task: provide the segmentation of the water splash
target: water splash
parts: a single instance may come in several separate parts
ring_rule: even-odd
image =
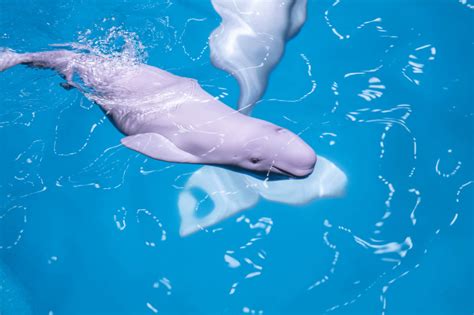
[[[410,190],[408,191],[416,196],[416,202],[410,214],[410,218],[413,225],[416,225],[417,221],[416,216],[416,211],[418,207],[421,202],[421,195],[420,191],[414,188],[408,189]]]
[[[307,76],[310,82],[311,86],[307,92],[300,96],[296,98],[290,99],[285,99],[275,98],[263,99],[256,102],[256,104],[260,103],[261,102],[273,102],[294,103],[298,103],[309,97],[311,95],[316,91],[317,85],[316,81],[313,77],[312,71],[312,67],[311,63],[309,59],[305,54],[301,53],[300,56],[302,58],[306,65],[307,69]]]
[[[27,214],[26,212],[27,208],[19,205],[15,205],[0,213],[0,229],[2,232],[0,239],[0,250],[8,250],[14,247],[19,244],[24,235],[25,227],[27,223]],[[18,226],[17,230],[12,233],[16,236],[8,237],[8,234],[14,231],[12,230],[17,224]],[[18,221],[17,223],[10,221],[12,220]],[[9,221],[8,219],[11,217]]]
[[[115,24],[115,17],[105,18],[100,25],[96,25],[94,29],[88,29],[79,33],[78,36],[77,43],[69,43],[74,48],[84,50],[103,56],[107,56],[111,59],[117,60],[124,63],[145,63],[147,58],[146,48],[140,39],[137,33],[129,31],[122,26],[113,25],[108,28],[107,23]]]
[[[68,150],[68,152],[63,152],[65,151],[59,149],[60,143],[64,143],[59,139],[63,139],[59,136],[65,134],[61,131],[66,128],[70,128],[71,121],[67,119],[64,119],[64,115],[73,113],[76,115],[80,115],[84,112],[85,115],[90,115],[89,117],[93,118],[92,113],[86,113],[83,111],[90,111],[94,105],[93,103],[90,103],[90,106],[85,106],[84,102],[88,102],[78,93],[77,96],[73,102],[69,105],[60,110],[57,119],[57,124],[55,128],[55,133],[54,137],[53,150],[56,155],[64,157],[76,155],[80,153],[85,149],[86,149],[92,138],[95,132],[108,120],[106,115],[104,115],[99,119],[94,122],[88,127],[87,134],[81,144],[77,147],[73,149]],[[64,142],[69,143],[71,142],[71,138],[69,135],[66,140],[63,140]],[[86,125],[86,122],[81,121],[82,125]],[[65,120],[67,125],[61,125]],[[79,113],[72,111],[74,110],[79,110]]]
[[[377,176],[388,189],[388,194],[386,199],[384,203],[385,205],[385,211],[383,215],[380,220],[376,223],[375,222],[376,229],[374,230],[374,234],[380,234],[381,232],[380,228],[382,228],[385,223],[386,220],[390,217],[392,213],[391,208],[391,202],[396,191],[392,183],[390,182],[381,175]]]
[[[179,38],[179,42],[180,42],[184,53],[187,56],[194,62],[195,62],[201,59],[208,48],[209,46],[208,40],[201,49],[198,54],[192,55],[191,54],[186,47],[185,43],[183,40],[183,38],[185,34],[187,29],[191,23],[196,23],[203,22],[207,21],[207,18],[190,18],[185,22],[184,29]]]
[[[426,44],[415,48],[413,52],[408,56],[408,61],[407,65],[402,68],[402,75],[408,80],[416,85],[420,85],[421,81],[419,76],[424,73],[424,69],[427,63],[434,60],[437,52],[436,47],[430,44]]]
[[[456,202],[456,206],[459,207],[460,201],[460,197],[463,192],[465,188],[469,187],[474,181],[470,180],[470,181],[464,183],[460,186],[459,187],[456,193],[456,197],[455,202]],[[461,209],[456,209],[456,211],[451,221],[450,220],[449,226],[453,226],[457,221],[459,216],[459,210]]]
[[[330,16],[330,11],[335,8],[341,4],[341,0],[336,0],[332,3],[331,8],[326,9],[324,13],[324,17],[326,24],[331,30],[334,35],[340,40],[347,40],[351,38],[352,33],[348,33],[344,34],[343,32],[339,31],[332,20]],[[394,38],[399,38],[395,35],[390,35],[388,31],[383,27],[382,22],[382,17],[378,17],[362,22],[358,26],[354,27],[352,32],[355,32],[365,28],[369,25],[374,24],[377,32],[381,33],[381,37]]]
[[[127,215],[127,211],[125,207],[122,207],[118,209],[117,208],[116,212],[113,216],[114,221],[118,230],[121,231],[125,230],[126,226],[127,228],[126,219]]]
[[[139,154],[131,152],[119,144],[106,149],[101,153],[94,160],[74,174],[60,176],[56,181],[56,186],[58,187],[69,186],[74,188],[85,187],[92,187],[97,189],[110,190],[118,189],[120,187],[124,184],[126,175],[134,159],[138,158]]]
[[[329,139],[328,142],[329,146],[332,146],[336,144],[336,142],[337,134],[336,134],[332,132],[323,132],[319,137],[322,139]]]
[[[337,249],[336,245],[329,241],[329,233],[330,232],[326,231],[323,234],[323,240],[326,246],[331,249],[334,253],[333,259],[332,259],[329,271],[321,278],[315,281],[308,287],[308,291],[313,289],[325,283],[329,280],[330,276],[334,274],[339,259],[340,253]],[[332,226],[327,219],[323,224],[327,227],[331,228]]]
[[[145,242],[144,240],[145,245],[152,248],[156,247],[158,242],[162,242],[166,241],[167,237],[167,233],[158,217],[148,210],[146,209],[137,209],[136,214],[136,222],[142,225],[141,230],[145,234]],[[147,225],[144,227],[145,223]],[[145,222],[148,221],[148,223]]]
[[[435,167],[436,174],[444,178],[449,178],[453,176],[458,172],[462,165],[462,163],[461,161],[457,161],[456,164],[450,172],[443,172],[440,170],[440,166],[441,158],[438,158]],[[452,149],[449,149],[447,152],[449,156],[453,153]]]
[[[244,254],[254,247],[256,243],[261,241],[270,234],[273,224],[273,219],[266,217],[259,218],[254,224],[249,218],[243,215],[236,219],[236,223],[245,223],[250,230],[255,230],[255,234],[251,237],[243,244],[236,249],[226,251],[224,258],[229,265],[229,267],[234,269],[236,268],[245,269],[242,279],[233,283],[229,291],[229,295],[234,295],[237,289],[241,284],[242,282],[262,275],[264,269],[263,264],[267,257],[266,251],[262,250],[254,251],[251,253]],[[245,256],[243,257],[237,257],[239,256]]]
[[[472,10],[474,10],[474,4],[470,3],[470,1],[468,0],[458,0],[459,3]]]
[[[383,93],[383,91],[386,87],[382,84],[380,79],[376,77],[371,77],[368,81],[368,88],[363,90],[362,92],[357,95],[360,97],[369,102],[378,98],[382,97]]]
[[[353,122],[364,123],[362,124],[371,123],[380,124],[384,125],[384,129],[381,134],[379,143],[380,149],[380,159],[384,159],[385,156],[386,138],[393,126],[400,126],[408,133],[411,138],[412,144],[412,158],[414,162],[417,160],[417,141],[415,136],[413,136],[411,129],[407,126],[407,121],[412,112],[411,105],[407,104],[401,104],[388,109],[376,109],[364,108],[353,111],[346,114],[346,118]],[[416,169],[414,164],[411,170],[410,169],[409,177],[413,177]],[[396,113],[395,117],[391,116]]]
[[[156,289],[163,288],[164,290],[166,295],[169,296],[172,294],[172,286],[171,282],[168,278],[164,277],[163,276],[160,280],[153,283],[153,288]]]
[[[2,197],[6,198],[7,204],[30,196],[35,194],[42,193],[48,189],[40,172],[40,168],[44,154],[45,145],[43,140],[35,140],[30,144],[26,150],[17,155],[14,161],[13,167],[14,175],[9,179],[4,175],[7,180],[7,185],[0,185],[0,190],[2,193]]]
[[[400,258],[404,258],[407,254],[409,250],[413,249],[413,244],[412,240],[410,236],[406,237],[402,242],[387,242],[380,240],[372,239],[368,241],[361,238],[355,235],[354,234],[354,239],[358,244],[367,249],[372,249],[374,254],[388,254],[392,253],[397,254]],[[392,258],[383,257],[382,260],[387,261],[394,261]],[[400,262],[396,259],[395,262]]]
[[[264,313],[264,311],[263,310],[259,310],[251,308],[247,306],[245,306],[242,308],[242,312],[245,314],[259,315],[263,315]]]

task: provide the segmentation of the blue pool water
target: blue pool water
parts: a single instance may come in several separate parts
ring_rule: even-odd
[[[103,116],[102,112],[76,90],[66,91],[58,86],[62,79],[51,71],[17,67],[0,74],[0,135],[1,143],[0,224],[0,314],[216,314],[472,314],[474,310],[473,293],[473,97],[473,2],[468,0],[406,1],[341,1],[309,0],[307,21],[298,36],[288,43],[284,57],[271,76],[266,93],[252,114],[295,131],[320,154],[335,163],[349,178],[344,197],[315,201],[301,207],[261,200],[255,207],[186,238],[179,237],[178,196],[189,175],[201,167],[197,165],[176,165],[148,159],[118,145],[122,136]],[[125,42],[131,43],[138,59],[182,76],[195,77],[212,95],[221,95],[224,103],[235,106],[240,92],[234,79],[211,65],[207,37],[221,22],[208,0],[32,1],[0,0],[0,47],[9,47],[19,52],[49,50],[48,44],[77,42],[95,47],[105,53],[118,53]]]

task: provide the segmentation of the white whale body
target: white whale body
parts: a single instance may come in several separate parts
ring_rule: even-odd
[[[194,172],[188,180],[179,196],[178,206],[181,218],[180,235],[186,236],[214,225],[231,216],[256,205],[260,198],[291,205],[305,204],[317,199],[339,197],[344,193],[347,180],[346,175],[336,165],[319,155],[318,162],[312,174],[305,178],[294,178],[282,180],[268,180],[260,179],[250,175],[212,166],[205,166]],[[205,216],[199,218],[198,213],[201,201],[192,193],[196,188],[204,191],[213,203],[213,209]]]
[[[238,81],[241,91],[239,102],[239,110],[244,113],[250,113],[254,105],[261,97],[265,91],[270,73],[280,60],[282,58],[286,42],[297,34],[306,20],[306,12],[307,0],[287,0],[283,1],[271,0],[212,0],[213,7],[222,19],[221,25],[210,34],[209,42],[211,53],[211,61],[217,67],[233,75]]]
[[[126,136],[120,140],[124,146],[155,159],[171,162],[207,164],[229,166],[262,173],[274,173],[298,177],[304,177],[311,173],[317,158],[313,149],[294,133],[269,122],[244,115],[227,106],[203,90],[196,80],[178,76],[158,68],[141,63],[131,64],[123,64],[120,59],[109,56],[65,50],[59,50],[21,54],[8,50],[0,51],[0,71],[4,71],[16,65],[27,65],[31,67],[53,69],[66,80],[61,84],[65,89],[77,88],[90,100],[99,105],[117,129]]]

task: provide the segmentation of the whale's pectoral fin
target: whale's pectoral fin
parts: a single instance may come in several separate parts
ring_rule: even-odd
[[[144,133],[125,137],[120,140],[122,144],[131,149],[155,159],[171,162],[186,163],[200,163],[200,158],[177,147],[175,144],[165,137],[157,133]]]

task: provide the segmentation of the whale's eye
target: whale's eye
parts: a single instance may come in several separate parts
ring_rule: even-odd
[[[254,157],[250,159],[250,162],[254,164],[256,164],[262,160],[259,158]]]

